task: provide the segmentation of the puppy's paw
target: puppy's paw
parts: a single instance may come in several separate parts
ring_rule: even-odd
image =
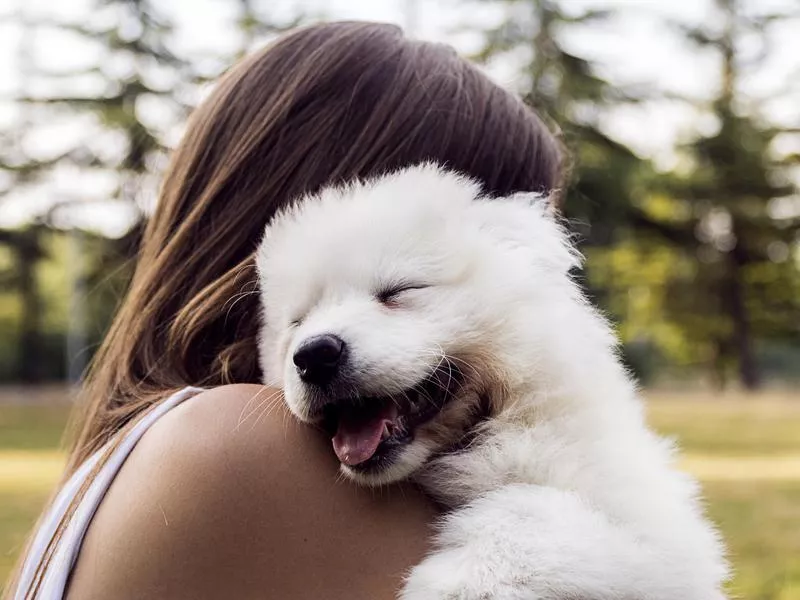
[[[400,598],[404,600],[614,600],[647,598],[653,600],[705,600],[718,597],[718,578],[691,564],[671,550],[645,543],[633,533],[621,527],[586,503],[574,493],[532,485],[513,484],[489,493],[468,505],[449,513],[442,522],[436,540],[438,550],[413,569]]]
[[[450,549],[433,554],[413,569],[400,595],[400,600],[539,600],[543,597],[530,590],[515,589],[512,585],[498,582],[491,572],[487,570],[486,565],[468,546]]]

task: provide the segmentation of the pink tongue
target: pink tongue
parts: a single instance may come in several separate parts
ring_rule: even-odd
[[[341,462],[351,466],[363,463],[374,455],[380,442],[385,425],[391,423],[392,409],[381,409],[377,414],[363,415],[357,415],[352,413],[344,412],[340,417],[337,431],[332,440],[335,453]]]

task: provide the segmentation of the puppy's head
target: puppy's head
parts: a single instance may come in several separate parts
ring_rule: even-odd
[[[503,407],[513,386],[523,384],[544,345],[529,340],[548,328],[535,325],[543,307],[573,294],[568,272],[577,259],[540,196],[526,195],[493,199],[481,197],[477,183],[431,165],[421,165],[367,182],[323,190],[275,217],[267,230],[257,258],[263,307],[260,356],[266,384],[283,386],[290,410],[302,420],[325,426],[345,473],[363,483],[378,484],[405,478],[423,466],[434,454],[462,444],[475,424]]]

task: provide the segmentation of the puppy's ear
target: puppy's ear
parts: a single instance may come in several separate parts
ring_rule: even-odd
[[[535,193],[519,192],[506,197],[478,199],[474,204],[475,213],[481,230],[489,234],[499,244],[510,251],[523,253],[529,261],[546,268],[566,273],[581,264],[581,256],[571,243],[569,234],[559,221],[554,204],[547,196]]]

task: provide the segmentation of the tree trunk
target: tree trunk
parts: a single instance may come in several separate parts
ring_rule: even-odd
[[[42,378],[42,366],[45,358],[41,348],[40,323],[41,305],[35,271],[41,252],[38,231],[34,226],[20,235],[18,245],[16,246],[19,294],[21,305],[19,338],[18,369],[20,380],[25,383],[38,383]]]
[[[760,387],[761,380],[759,367],[755,355],[749,316],[746,305],[742,269],[747,263],[747,255],[740,238],[737,238],[737,243],[728,256],[728,279],[726,287],[726,302],[733,325],[732,339],[733,347],[737,357],[740,382],[745,389],[754,390]]]
[[[725,346],[725,342],[721,340],[716,340],[713,345],[714,349],[714,355],[711,362],[711,373],[712,381],[715,391],[719,393],[724,392],[727,387],[727,364]]]

